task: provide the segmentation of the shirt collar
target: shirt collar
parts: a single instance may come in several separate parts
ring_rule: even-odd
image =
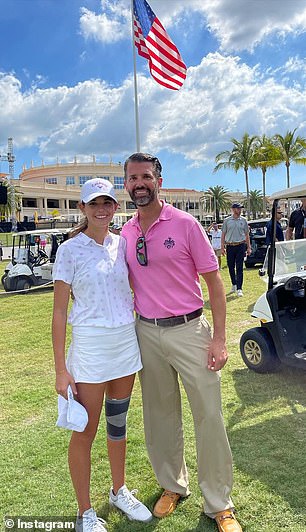
[[[91,238],[83,232],[80,232],[78,235],[79,238],[84,245],[88,245],[92,243],[95,245],[100,245],[102,244],[98,244],[95,240]],[[112,236],[110,233],[105,237],[104,242],[103,246],[104,245],[108,243],[108,242],[112,240]]]

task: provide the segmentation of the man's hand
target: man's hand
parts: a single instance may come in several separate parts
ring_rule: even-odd
[[[228,356],[226,346],[224,340],[216,338],[213,338],[209,348],[208,355],[208,363],[207,368],[212,371],[217,371],[222,369],[227,362]]]
[[[221,252],[222,256],[225,256],[226,252],[226,249],[224,245],[222,248],[221,246]]]
[[[247,249],[247,255],[251,255],[252,251],[252,250],[251,246],[248,246]]]

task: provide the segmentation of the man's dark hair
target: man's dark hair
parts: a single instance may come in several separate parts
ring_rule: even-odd
[[[148,162],[152,163],[153,167],[153,172],[156,178],[157,178],[161,177],[162,167],[162,166],[158,158],[152,155],[145,153],[137,152],[139,153],[135,153],[128,157],[124,164],[124,176],[126,181],[127,174],[126,176],[127,166],[129,162]]]

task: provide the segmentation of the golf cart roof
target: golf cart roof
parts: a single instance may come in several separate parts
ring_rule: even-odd
[[[294,187],[292,187],[273,193],[270,197],[271,200],[282,199],[293,198],[297,199],[299,198],[306,197],[306,183],[304,184],[298,185]]]
[[[40,235],[45,234],[43,235],[58,234],[64,234],[70,231],[72,229],[70,228],[64,228],[62,229],[43,229],[39,230],[39,229],[27,231],[22,231],[14,233],[13,232],[13,236],[17,236],[36,235]]]
[[[249,220],[247,221],[248,225],[253,226],[259,226],[264,225],[271,219],[268,217],[264,218],[260,218],[252,220]]]

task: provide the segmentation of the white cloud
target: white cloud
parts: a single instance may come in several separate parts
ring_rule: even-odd
[[[123,0],[104,0],[101,4],[102,12],[97,14],[84,7],[81,9],[80,26],[82,35],[87,39],[92,38],[97,41],[103,42],[107,44],[119,41],[128,36],[130,31],[131,25],[129,10],[127,7],[127,3]]]
[[[217,38],[220,44],[220,50],[227,53],[246,49],[251,50],[264,39],[275,34],[283,36],[289,33],[301,33],[306,31],[306,5],[300,0],[290,0],[290,2],[275,0],[187,0],[173,0],[165,2],[164,0],[150,0],[149,3],[166,28],[170,27],[182,21],[187,12],[196,14],[198,23],[208,28]],[[83,7],[80,22],[82,34],[87,38],[93,38],[108,43],[127,38],[130,33],[130,0],[101,0],[101,13],[97,14]]]
[[[207,20],[210,27],[220,41],[221,50],[228,51],[247,49],[252,49],[265,38],[275,33],[282,35],[289,33],[298,33],[305,32],[306,28],[306,5],[301,5],[301,0],[290,0],[290,3],[284,1],[274,0],[216,0],[207,4],[204,8],[207,15]]]
[[[257,66],[252,68],[245,64],[237,57],[227,57],[217,52],[206,56],[199,65],[190,68],[184,87],[180,92],[163,89],[151,79],[142,75],[138,76],[140,108],[141,148],[153,152],[164,149],[181,154],[193,164],[198,165],[214,160],[215,154],[229,147],[228,142],[232,137],[241,138],[244,133],[273,135],[276,131],[282,134],[298,126],[299,135],[306,136],[306,107],[305,88],[287,86],[270,76],[266,77]],[[21,84],[13,73],[0,74],[0,131],[10,131],[17,148],[38,145],[41,157],[71,158],[76,154],[85,156],[94,153],[101,156],[123,156],[135,150],[135,134],[132,78],[126,79],[121,86],[115,88],[100,80],[89,80],[70,87],[63,86],[45,89],[32,86],[30,90],[23,92]],[[6,138],[0,138],[0,142],[5,144]]]

